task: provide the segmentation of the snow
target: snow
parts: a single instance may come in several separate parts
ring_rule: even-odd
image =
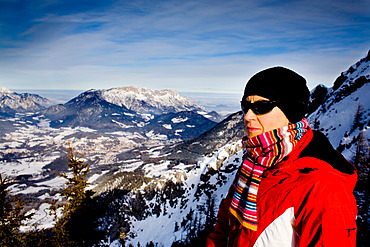
[[[0,168],[1,166],[0,172],[5,175],[11,177],[20,175],[35,174],[40,174],[42,171],[42,169],[45,165],[46,164],[51,162],[57,158],[59,157],[57,156],[53,156],[49,157],[45,157],[41,159],[40,157],[29,157],[21,159],[18,159],[17,162],[12,162],[0,161]]]
[[[184,240],[186,237],[186,232],[182,231],[174,231],[176,222],[181,229],[181,223],[192,209],[203,222],[206,216],[202,216],[202,212],[197,210],[197,206],[206,204],[205,203],[206,198],[196,199],[195,194],[200,183],[200,174],[204,174],[210,169],[217,167],[217,163],[222,159],[224,159],[224,167],[234,162],[235,158],[241,158],[242,154],[242,151],[235,152],[240,148],[240,143],[232,143],[220,149],[215,155],[203,157],[198,163],[196,168],[187,173],[183,171],[182,181],[185,187],[189,189],[183,197],[189,200],[185,208],[175,207],[171,207],[168,203],[162,206],[166,208],[166,214],[162,214],[158,216],[150,216],[141,221],[133,221],[129,236],[136,236],[132,238],[129,238],[127,244],[131,244],[134,246],[142,245],[150,242],[157,243],[161,246],[166,247],[172,246],[173,242],[179,240]],[[229,180],[217,189],[217,196],[215,204],[218,206],[220,201],[226,194],[232,182],[235,173],[229,174]],[[163,169],[163,171],[157,173],[151,172],[152,175],[157,176],[161,175],[170,179],[174,177],[176,173],[173,170],[166,173],[162,167],[168,163],[164,162],[161,167],[151,165],[147,168],[155,170]],[[184,164],[175,167],[177,168],[186,168]],[[216,184],[216,178],[212,178],[211,183]]]
[[[90,183],[92,183],[100,177],[101,177],[101,174],[93,174],[93,176],[92,176],[88,179],[88,183],[92,184]],[[107,170],[105,173],[108,172]],[[91,189],[93,188],[88,188]],[[93,187],[95,187],[94,185]]]
[[[137,169],[138,168],[143,165],[143,162],[141,161],[136,161],[138,162],[134,162],[122,165],[120,168],[119,172],[126,171],[133,171]]]
[[[186,130],[182,129],[179,129],[175,130],[175,135],[181,135],[179,134],[183,132]]]
[[[135,115],[135,114],[124,112],[124,115],[134,117]]]
[[[38,210],[33,209],[27,212],[29,214],[34,213],[33,217],[25,222],[26,226],[21,226],[20,231],[24,232],[27,231],[38,229],[50,228],[54,226],[55,222],[53,217],[50,214],[50,207],[51,205],[47,203],[42,203],[38,209]],[[60,215],[60,211],[56,214]]]
[[[149,138],[155,140],[167,140],[167,136],[166,135],[154,133],[154,131],[152,130],[144,134]]]
[[[169,124],[163,124],[162,126],[166,129],[167,129],[171,130],[172,128],[173,127]]]
[[[154,119],[154,115],[152,114],[144,113],[139,114],[141,115],[145,122],[146,121],[147,122],[153,119]]]
[[[169,154],[170,153],[160,155],[161,153],[161,149],[165,148],[163,147],[165,146],[159,146],[155,147],[151,149],[150,148],[147,152],[151,158],[155,158],[168,156]]]
[[[143,168],[144,172],[147,177],[159,177],[163,175],[168,169],[168,165],[171,163],[168,161],[164,161],[163,163],[157,164],[148,164]]]
[[[135,235],[142,237],[135,239],[129,242],[135,246],[138,246],[139,243],[148,243],[151,241],[156,243],[160,242],[163,247],[171,246],[174,241],[178,238],[179,233],[174,233],[175,226],[173,220],[168,220],[170,216],[162,216],[158,217],[152,216],[148,217],[145,221],[139,222],[135,222],[132,227],[131,232]],[[174,218],[179,217],[179,219],[185,216],[183,215],[173,215],[173,213],[169,213]]]
[[[109,170],[104,170],[106,171],[102,171],[101,174],[92,174],[94,175],[90,177],[87,182],[88,182],[88,187],[87,185],[86,190],[93,190],[96,186],[98,184],[94,184],[95,181],[103,175],[109,172]]]
[[[324,131],[328,133],[328,137],[334,147],[338,146],[343,137],[343,134],[347,131],[351,129],[356,112],[358,106],[361,105],[365,106],[366,113],[364,114],[370,113],[369,109],[370,103],[370,98],[368,94],[370,91],[370,84],[365,84],[361,89],[356,91],[341,101],[332,106],[326,113],[320,115],[320,127],[324,129]],[[332,118],[335,116],[335,119]]]
[[[170,108],[176,112],[185,111],[189,111],[197,109],[204,109],[193,101],[180,95],[176,92],[172,90],[164,89],[166,90],[157,90],[141,88],[133,86],[128,87],[123,87],[113,88],[105,90],[98,90],[101,94],[102,99],[106,100],[106,101],[119,106],[124,106],[129,109],[135,111],[139,113],[147,113],[147,111],[154,111],[162,110],[163,113],[168,111]],[[139,106],[143,103],[141,102],[146,102],[147,108]]]
[[[34,187],[32,186],[24,187],[24,189],[22,185],[16,187],[14,186],[11,191],[15,194],[27,194],[36,193],[42,190],[45,190],[50,188],[47,186],[40,186]]]
[[[187,117],[184,118],[180,117],[176,117],[178,118],[174,118],[170,120],[174,123],[179,123],[188,121],[190,119]]]
[[[111,121],[117,124],[122,128],[132,128],[135,126],[133,125],[127,125],[118,121],[112,119]]]
[[[172,170],[181,170],[185,171],[190,168],[194,166],[191,164],[185,165],[184,163],[180,163],[172,168],[174,169]]]

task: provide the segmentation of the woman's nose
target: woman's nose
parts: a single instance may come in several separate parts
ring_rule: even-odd
[[[244,114],[244,120],[246,121],[255,120],[257,118],[253,111],[250,109]]]

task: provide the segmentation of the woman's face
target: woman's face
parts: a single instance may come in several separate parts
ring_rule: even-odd
[[[283,112],[278,107],[274,107],[271,112],[261,115],[256,115],[250,108],[244,115],[244,124],[247,135],[250,138],[254,137],[265,132],[271,131],[271,130],[280,128],[289,124],[289,121]],[[247,96],[246,100],[251,103],[253,103],[257,101],[268,100],[268,99],[257,95]]]

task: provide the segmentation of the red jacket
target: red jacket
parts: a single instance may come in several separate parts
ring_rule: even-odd
[[[218,220],[212,233],[207,237],[207,247],[216,246],[271,247],[300,246],[301,247],[314,246],[338,247],[343,246],[348,247],[355,246],[356,238],[356,221],[357,209],[353,191],[357,178],[357,174],[354,167],[333,149],[327,138],[318,132],[309,131],[301,140],[293,151],[280,163],[265,171],[259,188],[257,204],[259,221],[257,231],[253,231],[241,226],[238,221],[229,211],[230,204],[232,195],[228,195],[222,202],[218,214]]]

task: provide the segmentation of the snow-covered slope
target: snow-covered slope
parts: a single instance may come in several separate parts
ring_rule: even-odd
[[[111,209],[101,220],[100,229],[106,231],[106,236],[102,243],[112,246],[144,246],[148,245],[170,247],[175,243],[182,244],[189,244],[204,226],[213,224],[219,203],[226,194],[241,160],[242,153],[241,143],[237,141],[225,145],[216,152],[208,154],[198,161],[195,167],[187,171],[187,165],[181,162],[173,166],[171,170],[164,169],[159,173],[153,173],[154,169],[158,171],[163,167],[153,164],[148,164],[143,175],[152,179],[130,193],[120,196],[114,200],[106,207]],[[124,191],[126,187],[116,187],[112,192],[119,190]],[[109,197],[109,192],[97,196],[104,198]],[[165,161],[165,168],[172,163]],[[123,240],[118,237],[126,236]],[[195,245],[184,245],[188,246],[197,246]]]
[[[370,139],[369,127],[370,123],[370,50],[368,55],[352,66],[338,77],[331,88],[327,89],[325,94],[325,90],[320,86],[313,90],[312,95],[320,90],[321,92],[318,101],[323,101],[317,108],[314,112],[310,114],[308,118],[312,126],[327,135],[333,146],[337,148],[350,160],[352,160],[356,146],[354,144],[359,134],[362,133]]]
[[[143,221],[138,221],[134,219],[130,232],[139,237],[135,238],[128,238],[126,243],[135,246],[139,244],[153,242],[165,246],[170,246],[176,242],[186,242],[187,238],[194,234],[204,226],[211,223],[215,220],[214,216],[216,207],[226,195],[231,184],[233,178],[241,160],[242,154],[240,142],[234,142],[224,146],[216,153],[210,154],[204,157],[197,163],[197,167],[189,172],[184,174],[180,173],[167,174],[163,177],[168,184],[168,180],[178,185],[167,198],[162,195],[163,188],[158,187],[159,191],[152,199],[147,201],[148,205],[159,203],[163,210],[156,214],[152,214]],[[219,167],[222,162],[222,167]],[[179,191],[184,192],[179,194]]]

